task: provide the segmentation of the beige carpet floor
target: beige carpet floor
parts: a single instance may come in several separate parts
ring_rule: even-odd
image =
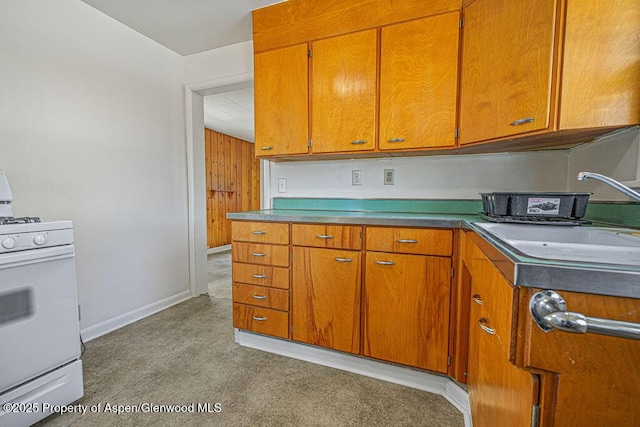
[[[230,290],[230,277],[217,281],[217,267],[210,268],[210,289],[215,296],[199,296],[89,342],[83,355],[85,396],[75,404],[100,405],[100,413],[52,415],[38,425],[55,426],[440,426],[463,426],[463,418],[460,412],[440,396],[342,371],[235,345],[231,316],[230,293],[218,288],[224,283]],[[178,413],[124,413],[104,412],[107,404],[114,408],[141,404],[162,405],[193,405],[196,412]],[[228,253],[210,256],[210,264],[229,263]],[[213,411],[219,408],[220,412],[197,412],[198,403]]]

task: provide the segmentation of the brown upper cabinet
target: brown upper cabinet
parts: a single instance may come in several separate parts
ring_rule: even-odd
[[[609,132],[640,123],[640,52],[637,41],[640,30],[640,3],[636,0],[585,1],[581,0],[432,0],[337,0],[320,4],[314,0],[292,0],[254,11],[256,156],[346,157],[357,151],[364,156],[391,156],[414,152],[455,153],[510,151],[582,143]]]
[[[376,30],[368,30],[322,40],[312,43],[312,108],[312,152],[319,153],[370,150],[375,149],[375,115],[377,103],[376,92],[377,34]]]
[[[256,157],[273,156],[296,154],[303,154],[308,152],[308,45],[305,43],[297,45],[255,54],[254,62],[255,146]]]
[[[557,143],[567,143],[560,135],[596,135],[640,122],[640,51],[637,44],[637,36],[640,31],[640,4],[631,0],[616,0],[609,2],[586,2],[578,0],[534,1],[475,0],[464,8],[464,28],[460,91],[460,145],[526,136],[543,136],[559,131]]]
[[[379,146],[381,150],[428,148],[433,147],[453,147],[455,142],[457,85],[458,79],[458,51],[460,15],[458,11],[384,27],[381,32],[380,89],[380,139]]]

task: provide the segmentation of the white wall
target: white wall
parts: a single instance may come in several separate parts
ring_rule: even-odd
[[[629,201],[629,198],[607,185],[594,180],[577,181],[576,176],[581,170],[603,174],[619,181],[629,181],[640,180],[640,132],[637,126],[602,138],[591,144],[587,144],[568,150],[567,191],[584,192],[594,192],[589,200],[614,200]]]
[[[78,294],[82,310],[81,326],[89,336],[94,336],[189,296],[186,173],[183,96],[184,59],[78,0],[22,1],[2,1],[0,17],[0,82],[0,166],[8,175],[15,197],[14,214],[73,220],[75,229]]]
[[[191,55],[185,56],[185,82],[191,84],[221,79],[231,76],[249,74],[248,80],[253,80],[253,46],[252,41],[248,41]]]
[[[504,191],[564,191],[566,176],[566,151],[544,151],[538,152],[505,154],[442,156],[356,160],[301,162],[269,162],[271,195],[275,197],[340,197],[353,198],[480,199],[479,192]],[[383,184],[384,169],[395,169],[395,182],[393,186]],[[351,173],[353,169],[362,171],[362,186],[351,186]],[[287,193],[278,193],[278,178],[287,178]]]

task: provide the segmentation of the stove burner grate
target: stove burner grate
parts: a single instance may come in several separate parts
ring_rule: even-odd
[[[40,223],[41,221],[39,217],[0,217],[0,225],[24,224],[31,223]]]

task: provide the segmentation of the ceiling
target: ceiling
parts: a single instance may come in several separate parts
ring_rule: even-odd
[[[252,40],[251,10],[259,8],[287,0],[81,0],[89,5],[162,45],[183,56],[242,42]],[[206,96],[204,106],[206,127],[253,143],[253,87],[248,87],[233,91]]]
[[[287,0],[81,0],[96,9],[183,56],[250,40],[252,39],[251,10]]]
[[[247,141],[254,142],[254,118],[253,87],[232,91],[210,95],[204,97],[204,116],[205,126],[218,132],[222,133]]]

